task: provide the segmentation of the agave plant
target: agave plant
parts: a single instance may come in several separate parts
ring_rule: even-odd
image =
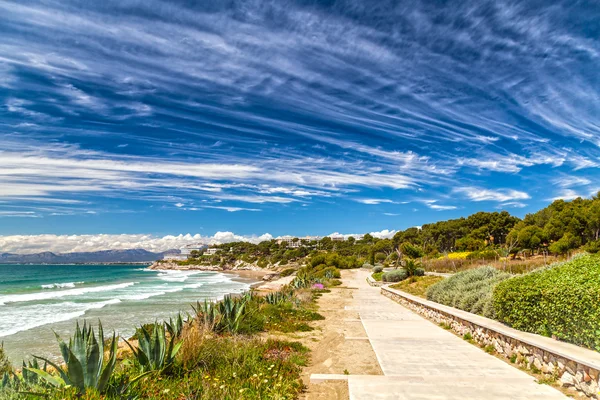
[[[235,298],[228,295],[220,302],[216,304],[216,305],[221,316],[221,320],[217,326],[219,331],[223,331],[226,330],[231,333],[237,333],[239,329],[239,326],[244,316],[245,309],[249,299],[246,297]]]
[[[209,301],[205,299],[203,303],[197,302],[195,308],[193,305],[192,307],[198,318],[202,322],[204,326],[210,330],[214,330],[220,323],[222,317],[215,303]]]
[[[184,341],[180,341],[175,345],[176,338],[173,334],[168,341],[166,334],[167,329],[165,323],[159,323],[155,322],[151,333],[142,327],[138,339],[138,344],[137,349],[127,341],[125,341],[132,351],[143,371],[160,371],[171,365],[175,359],[176,355]]]
[[[17,388],[20,386],[20,382],[17,375],[12,372],[4,372],[2,379],[0,381],[0,389],[11,388]]]
[[[39,382],[39,378],[38,374],[30,371],[30,369],[35,369],[39,370],[40,366],[37,359],[35,357],[32,361],[28,361],[27,365],[23,360],[22,376],[23,382],[30,385],[34,385]],[[41,370],[47,373],[47,363],[45,362],[43,367]]]
[[[265,301],[269,304],[273,305],[277,305],[289,300],[291,300],[294,296],[292,291],[288,289],[289,290],[282,290],[275,292],[270,293],[265,296]]]
[[[82,329],[77,322],[75,334],[69,341],[68,345],[55,333],[65,365],[62,367],[43,357],[33,356],[52,366],[58,372],[59,376],[52,375],[34,366],[24,368],[24,370],[35,374],[53,386],[72,386],[77,388],[80,393],[84,393],[89,388],[93,388],[103,393],[115,368],[118,339],[113,331],[108,361],[104,366],[104,356],[105,350],[103,330],[100,321],[98,327],[99,336],[97,340],[92,325],[88,326],[85,321]]]
[[[169,318],[169,323],[165,322],[165,325],[167,330],[169,334],[172,338],[178,338],[180,337],[182,332],[183,332],[184,325],[185,323],[181,314],[182,313],[178,313],[177,317],[174,321],[172,318]]]

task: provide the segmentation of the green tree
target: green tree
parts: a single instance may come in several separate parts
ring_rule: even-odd
[[[571,232],[566,232],[563,237],[549,246],[549,250],[553,253],[559,254],[563,255],[568,253],[572,250],[578,248],[581,244],[581,239],[575,236]]]

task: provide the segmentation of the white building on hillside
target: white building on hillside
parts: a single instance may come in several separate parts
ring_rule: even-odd
[[[207,248],[203,254],[203,256],[211,256],[216,254],[221,250],[218,248]]]
[[[192,244],[184,247],[180,249],[180,254],[167,255],[162,258],[166,260],[179,261],[184,261],[188,260],[189,256],[191,255],[192,251],[197,251],[199,252],[206,248],[207,246],[203,244]]]
[[[282,243],[286,243],[287,247],[292,248],[308,247],[308,243],[313,241],[317,241],[322,238],[318,236],[314,236],[296,237],[287,235],[277,238],[277,242],[280,246]]]

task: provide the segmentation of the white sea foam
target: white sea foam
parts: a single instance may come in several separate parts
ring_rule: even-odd
[[[73,288],[77,285],[83,284],[85,282],[68,282],[66,283],[57,283],[41,285],[41,288],[46,289],[52,289],[59,288],[57,289],[64,288]]]
[[[118,296],[122,300],[142,300],[157,296],[160,296],[165,294],[170,293],[178,292],[184,290],[185,286],[181,286],[173,288],[167,289],[157,287],[153,287],[149,289],[152,291],[148,291],[130,295],[122,296]]]
[[[159,279],[169,282],[184,282],[192,276],[201,273],[201,271],[190,271],[168,270],[157,270]]]
[[[120,299],[112,299],[100,302],[84,303],[65,302],[54,304],[41,304],[30,306],[19,307],[13,310],[7,309],[0,309],[0,337],[11,335],[23,331],[49,324],[66,321],[83,316],[88,310],[104,308],[106,305],[119,303]]]
[[[38,292],[23,294],[19,294],[0,296],[0,305],[4,305],[8,303],[12,303],[36,301],[54,299],[69,296],[76,296],[90,293],[94,293],[117,290],[135,285],[140,282],[127,282],[125,283],[102,286],[79,288],[56,291],[50,291]]]

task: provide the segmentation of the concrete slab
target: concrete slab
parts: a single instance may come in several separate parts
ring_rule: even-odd
[[[345,283],[359,288],[353,295],[353,303],[345,308],[357,311],[385,376],[350,375],[348,379],[350,400],[375,399],[409,399],[413,400],[428,399],[462,400],[477,399],[546,399],[551,400],[568,398],[550,386],[537,384],[533,377],[486,353],[480,349],[425,319],[397,303],[380,294],[380,289],[369,285],[366,281],[367,271],[357,270],[347,273],[344,279]]]

